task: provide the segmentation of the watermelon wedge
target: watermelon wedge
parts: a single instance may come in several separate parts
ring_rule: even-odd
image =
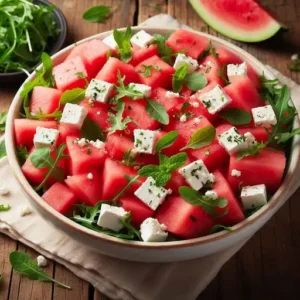
[[[244,1],[236,0],[188,0],[200,17],[211,27],[218,32],[233,39],[245,42],[259,42],[268,39],[277,33],[282,26],[278,21],[255,0],[242,0]]]

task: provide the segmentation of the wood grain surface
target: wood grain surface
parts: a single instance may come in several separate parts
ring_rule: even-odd
[[[300,299],[298,285],[300,281],[300,189],[293,196],[267,224],[223,267],[218,275],[198,298],[198,300],[231,300],[286,299],[293,300]],[[197,30],[201,30],[214,35],[219,35],[203,23],[186,0],[53,0],[52,2],[63,11],[67,19],[69,32],[68,43],[76,41],[88,36],[111,29],[137,24],[156,14],[167,13]],[[71,292],[54,286],[50,283],[33,282],[13,272],[8,259],[10,252],[17,250],[26,251],[34,257],[38,254],[15,241],[0,234],[0,274],[4,273],[4,279],[0,286],[0,300],[109,300],[105,296],[100,294],[89,285],[55,262],[50,263],[46,270],[55,278],[73,287]],[[250,52],[264,63],[269,64],[300,84],[300,73],[291,73],[287,66],[291,55],[296,52],[300,52],[300,0],[264,0],[263,2],[283,23],[289,27],[288,31],[279,33],[270,40],[257,44],[243,44],[238,42],[234,43]],[[88,23],[82,19],[82,15],[85,10],[93,5],[107,5],[112,7],[114,12],[110,18],[103,24]],[[0,89],[0,111],[7,111],[17,88]]]

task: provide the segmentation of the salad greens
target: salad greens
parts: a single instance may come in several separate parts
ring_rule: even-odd
[[[83,15],[83,19],[89,22],[98,22],[103,23],[107,17],[110,13],[111,10],[110,7],[103,5],[99,6],[94,6],[85,11]]]

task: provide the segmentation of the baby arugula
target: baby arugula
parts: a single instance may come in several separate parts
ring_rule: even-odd
[[[71,287],[64,284],[55,280],[55,279],[51,278],[50,275],[38,266],[37,260],[32,260],[28,254],[23,252],[13,251],[15,252],[10,253],[10,257],[9,257],[11,265],[14,270],[22,275],[28,276],[30,280],[45,282],[52,282],[61,287],[71,290]]]
[[[140,70],[136,72],[140,74],[142,74],[145,78],[146,76],[146,78],[151,76],[152,75],[152,71],[155,70],[160,72],[162,71],[160,67],[159,66],[155,66],[142,64],[141,66],[144,68],[144,71]]]

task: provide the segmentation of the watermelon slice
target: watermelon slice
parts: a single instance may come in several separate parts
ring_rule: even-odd
[[[268,39],[277,33],[281,27],[280,23],[275,20],[256,0],[189,0],[194,9],[205,22],[214,29],[224,35],[236,40],[247,42],[259,42]]]
[[[72,136],[75,138],[79,138],[81,135],[80,130],[78,127],[71,124],[64,123],[60,123],[58,129],[59,130],[59,134],[58,145],[64,143],[66,143],[66,140],[68,136]],[[66,152],[67,154],[67,151]]]
[[[140,48],[139,46],[135,45],[133,45],[132,53],[132,57],[130,61],[128,62],[132,65],[135,66],[142,62],[143,61],[151,57],[151,56],[158,55],[157,46],[158,45],[152,45],[147,48]]]

